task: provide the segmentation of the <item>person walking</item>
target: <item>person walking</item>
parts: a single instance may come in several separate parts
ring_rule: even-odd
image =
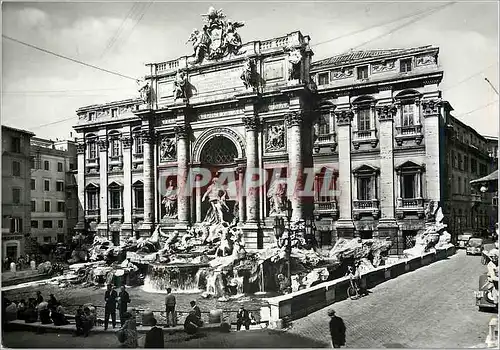
[[[121,290],[118,297],[118,304],[120,319],[120,323],[122,327],[124,323],[123,316],[123,314],[127,311],[128,305],[129,302],[130,304],[130,298],[129,293],[125,290],[125,286],[123,284],[120,289],[122,289]]]
[[[171,314],[172,322],[172,326],[176,327],[176,318],[175,309],[176,301],[175,297],[171,292],[171,288],[167,288],[167,295],[165,298],[165,303],[166,317],[167,323],[166,327],[170,327],[170,316]]]
[[[339,348],[345,345],[345,341],[346,329],[343,319],[335,315],[335,310],[329,310],[327,314],[331,317],[329,323],[330,331],[332,342],[332,348]]]
[[[164,336],[162,328],[156,327],[157,321],[154,317],[151,321],[152,327],[146,334],[144,348],[164,348]]]
[[[241,306],[237,314],[237,331],[239,331],[240,330],[242,325],[244,325],[246,330],[249,330],[249,328],[251,321],[249,314],[249,312],[243,307],[245,306]]]
[[[116,316],[117,296],[118,298],[117,292],[113,289],[111,284],[107,284],[107,290],[105,293],[105,310],[104,329],[107,330],[109,321],[109,317],[111,316],[113,329],[114,328],[116,327]]]

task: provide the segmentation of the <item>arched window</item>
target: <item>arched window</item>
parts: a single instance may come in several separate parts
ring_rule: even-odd
[[[88,160],[94,160],[98,158],[97,143],[97,136],[93,134],[88,134],[87,136],[86,134],[87,150],[87,154]]]
[[[206,164],[221,165],[233,163],[234,159],[238,157],[238,153],[236,147],[232,141],[226,137],[222,136],[216,136],[207,142],[203,148],[201,152],[200,158],[201,162]]]

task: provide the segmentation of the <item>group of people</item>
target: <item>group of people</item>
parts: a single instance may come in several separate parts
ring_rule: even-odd
[[[65,316],[65,311],[61,303],[57,300],[53,294],[49,294],[49,299],[45,301],[40,291],[37,291],[35,297],[28,298],[28,300],[23,299],[10,301],[9,299],[3,297],[3,304],[5,315],[8,321],[14,320],[16,319],[23,320],[27,323],[34,323],[39,321],[43,324],[53,324],[58,326],[65,325],[69,323]]]
[[[4,258],[2,266],[4,272],[5,271],[9,271],[11,268],[11,264],[15,262],[16,271],[18,271],[26,269],[30,267],[31,260],[38,264],[42,260],[41,256],[33,254],[32,255],[28,254],[24,255],[26,256],[21,255],[17,259],[9,257],[8,256]]]

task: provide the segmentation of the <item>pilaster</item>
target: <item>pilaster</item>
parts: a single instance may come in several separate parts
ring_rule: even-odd
[[[440,160],[442,159],[440,156],[440,130],[439,126],[441,114],[442,103],[441,99],[427,99],[422,101],[422,109],[424,120],[426,163],[427,191],[426,196],[428,200],[440,201]]]
[[[77,171],[78,169],[77,177],[77,181],[78,209],[78,219],[77,223],[75,227],[75,231],[80,232],[85,231],[85,211],[86,207],[85,196],[85,142],[79,142],[76,147],[77,153]]]
[[[189,148],[189,127],[183,124],[184,125],[177,125],[175,128],[177,143],[177,186],[178,192],[177,201],[179,225],[183,227],[188,225],[190,221],[190,191],[188,182]]]
[[[142,235],[147,236],[152,232],[155,220],[154,215],[154,184],[153,161],[153,153],[154,141],[155,139],[153,130],[146,129],[142,131],[143,147],[143,166],[144,188],[144,221],[140,229],[142,231]]]
[[[258,119],[254,114],[253,110],[246,110],[243,120],[245,127],[246,149],[246,163],[247,173],[245,186],[247,195],[246,202],[246,222],[255,223],[259,220],[259,186],[253,186],[252,182],[258,180],[259,173],[257,173],[258,167],[257,140],[257,134],[260,123]]]
[[[302,142],[302,130],[304,123],[304,115],[302,111],[297,110],[295,111],[291,111],[287,116],[288,138],[288,146],[289,168],[288,176],[289,180],[288,185],[288,198],[291,202],[292,208],[292,221],[297,221],[304,218],[304,199],[301,194],[303,189],[304,179],[303,145]]]
[[[129,134],[124,134],[121,139],[123,150],[123,173],[124,178],[123,199],[124,219],[123,223],[121,227],[122,234],[120,236],[120,240],[125,240],[132,235],[132,167],[131,163],[132,163],[131,153],[132,139]]]
[[[107,181],[108,167],[108,142],[105,135],[98,140],[99,156],[99,165],[100,187],[99,195],[100,197],[99,205],[100,209],[100,221],[97,227],[98,232],[101,237],[107,237],[108,231],[108,190],[107,192],[108,185]]]

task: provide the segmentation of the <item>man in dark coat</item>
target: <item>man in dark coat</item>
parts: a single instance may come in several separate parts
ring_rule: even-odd
[[[145,344],[144,347],[147,348],[164,348],[164,336],[162,328],[156,327],[157,321],[154,317],[151,321],[152,325],[152,328],[147,332],[145,340]]]
[[[343,319],[335,315],[335,311],[329,309],[328,314],[331,318],[329,324],[332,343],[333,348],[339,348],[345,345],[345,340],[346,328]]]
[[[241,306],[237,314],[237,328],[238,332],[240,330],[242,325],[244,325],[246,330],[249,330],[249,328],[251,321],[249,313],[243,306]]]
[[[117,296],[118,298],[117,292],[113,289],[111,284],[107,284],[107,290],[105,293],[105,310],[104,329],[107,330],[109,321],[109,317],[111,316],[113,329],[114,328],[116,327],[116,312]]]
[[[125,321],[123,317],[124,313],[127,312],[128,303],[130,303],[130,298],[129,293],[125,290],[125,286],[123,285],[122,284],[121,289],[121,290],[119,294],[118,305],[119,309],[120,321],[122,327]]]

